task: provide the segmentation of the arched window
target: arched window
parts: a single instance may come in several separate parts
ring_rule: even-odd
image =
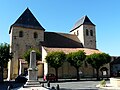
[[[23,31],[19,31],[19,37],[23,37]]]
[[[74,34],[75,36],[75,31]]]
[[[89,34],[88,29],[86,29],[86,36],[90,35]]]
[[[90,30],[90,35],[93,36],[93,30]]]
[[[79,31],[77,29],[77,37],[79,35]]]
[[[38,38],[38,35],[35,31],[34,33],[34,37],[35,39]]]

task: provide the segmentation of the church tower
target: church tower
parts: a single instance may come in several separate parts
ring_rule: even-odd
[[[9,31],[10,37],[10,50],[13,54],[13,58],[8,64],[8,79],[14,78],[18,75],[19,71],[18,68],[19,70],[19,59],[22,59],[23,58],[23,54],[26,53],[24,52],[31,48],[35,48],[40,49],[40,42],[43,41],[44,41],[44,32],[45,30],[40,24],[29,9],[27,8],[23,13],[16,21],[13,25],[12,24]]]
[[[95,26],[90,20],[87,16],[82,17],[79,21],[77,21],[73,28],[70,32],[72,34],[76,34],[83,45],[84,48],[87,48],[96,49],[96,33]]]

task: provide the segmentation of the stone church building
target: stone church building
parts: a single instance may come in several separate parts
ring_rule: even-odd
[[[8,66],[8,79],[10,79],[14,78],[18,75],[25,72],[27,70],[28,66],[27,62],[23,59],[23,55],[28,49],[33,48],[39,49],[42,53],[42,60],[37,63],[38,69],[38,76],[41,77],[42,77],[48,73],[55,73],[53,68],[52,68],[46,63],[45,58],[48,53],[54,51],[62,51],[66,53],[67,54],[71,52],[75,52],[79,50],[84,50],[84,51],[86,54],[87,55],[95,53],[101,53],[96,47],[96,30],[95,26],[88,17],[89,16],[84,16],[79,20],[75,23],[74,27],[70,30],[70,33],[63,33],[51,32],[47,32],[41,25],[29,9],[27,8],[17,20],[11,26],[9,31],[10,37],[10,50],[13,54],[13,59],[9,61]],[[58,74],[60,78],[64,78],[65,76],[70,77],[75,77],[76,75],[76,71],[74,67],[70,66],[70,64],[66,62],[63,66],[59,68],[59,70]],[[84,65],[80,68],[80,72],[81,71],[83,76],[94,76],[96,73],[94,69],[90,66],[86,66]]]

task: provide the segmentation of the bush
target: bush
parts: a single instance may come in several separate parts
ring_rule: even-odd
[[[104,80],[100,81],[100,85],[101,87],[105,87],[106,86],[106,82],[107,81]]]

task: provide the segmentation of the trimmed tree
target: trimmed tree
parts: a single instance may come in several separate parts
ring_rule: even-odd
[[[97,79],[98,80],[100,80],[99,75],[99,69],[104,65],[110,62],[111,60],[111,56],[110,58],[109,54],[103,53],[93,53],[95,54],[88,55],[86,58],[86,60],[88,63],[89,64],[94,68],[96,69]]]
[[[10,51],[10,47],[9,44],[5,43],[1,43],[0,46],[0,71],[2,74],[1,78],[2,80],[0,81],[3,81],[3,72],[4,68],[7,68],[7,64],[10,58],[11,60],[12,58],[12,53],[10,53],[9,49]]]
[[[82,65],[84,60],[85,60],[86,57],[85,52],[80,50],[81,51],[75,52],[74,52],[67,54],[67,61],[72,65],[70,66],[74,66],[77,72],[76,71],[77,76],[77,80],[79,80],[79,69]]]
[[[30,63],[30,52],[33,50],[37,51],[36,52],[36,59],[37,61],[41,59],[42,55],[41,57],[41,52],[39,50],[35,49],[30,49],[28,50],[24,53],[23,57],[28,63],[29,65]]]
[[[66,58],[66,54],[65,53],[61,51],[62,52],[54,52],[48,53],[48,54],[45,59],[46,59],[46,61],[48,64],[49,65],[55,69],[55,72],[57,80],[58,80],[58,68],[62,66]]]

